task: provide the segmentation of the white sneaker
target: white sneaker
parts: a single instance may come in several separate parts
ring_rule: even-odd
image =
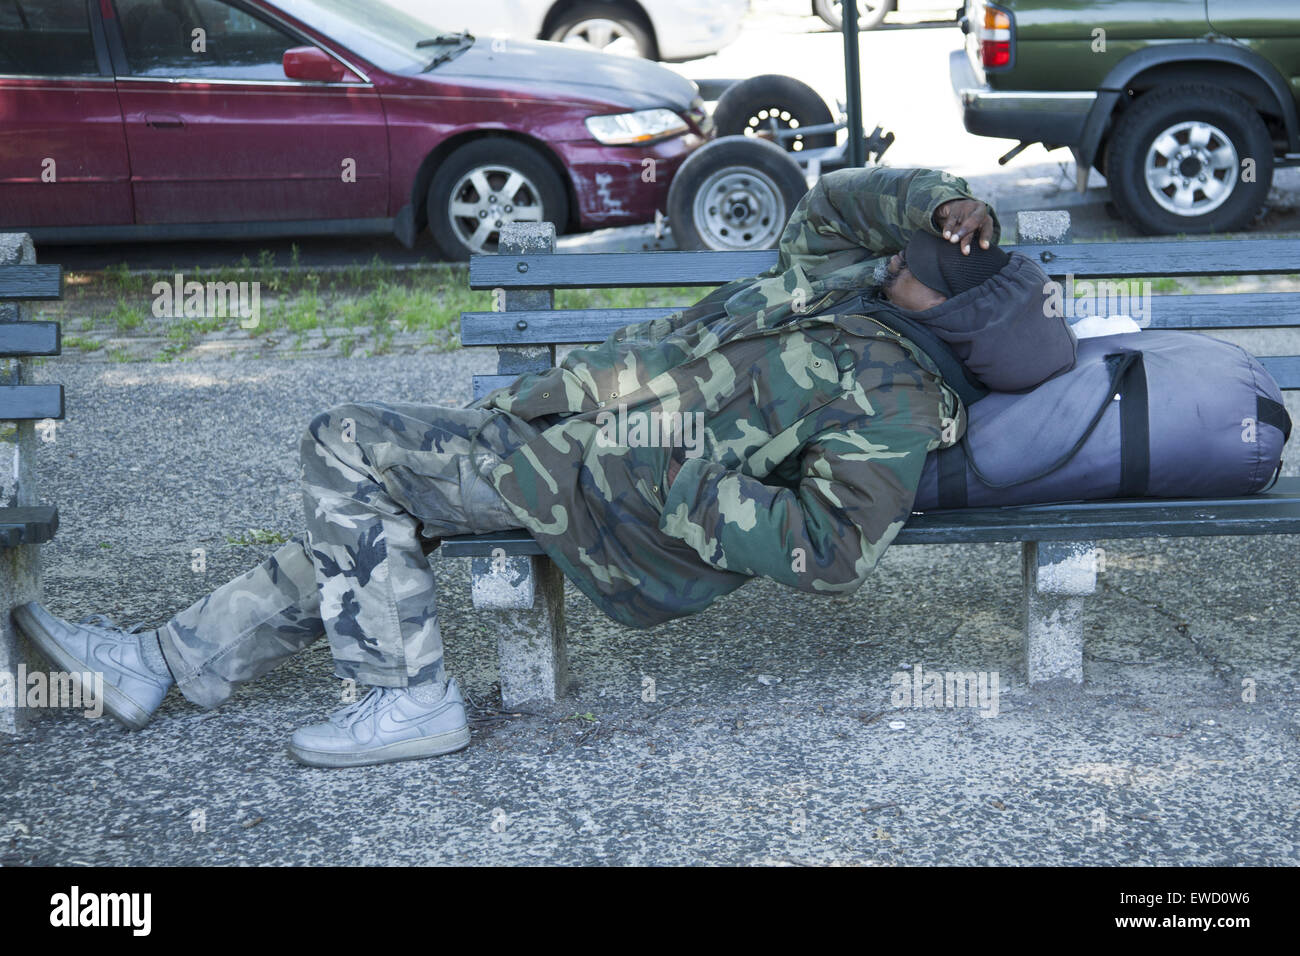
[[[294,732],[288,748],[290,755],[303,764],[329,768],[360,766],[436,756],[460,750],[469,745],[471,737],[463,700],[456,681],[452,678],[442,699],[432,704],[416,701],[405,688],[374,687],[365,697],[335,712],[326,722],[307,726]]]
[[[67,672],[103,674],[104,710],[129,728],[140,729],[146,725],[173,683],[171,676],[155,673],[146,663],[140,646],[142,623],[121,629],[103,614],[90,615],[76,623],[61,619],[49,613],[37,602],[28,602],[13,609],[13,619],[25,636],[56,666]]]

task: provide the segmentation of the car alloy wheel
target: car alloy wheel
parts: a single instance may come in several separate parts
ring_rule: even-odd
[[[1175,123],[1156,136],[1147,151],[1144,166],[1145,182],[1151,198],[1165,210],[1180,216],[1200,216],[1219,208],[1231,195],[1236,184],[1239,161],[1237,150],[1230,139],[1222,130],[1207,122],[1197,120]]]
[[[476,254],[495,253],[502,226],[509,222],[541,222],[543,218],[543,205],[540,191],[528,176],[516,169],[502,165],[484,165],[473,168],[460,177],[451,190],[448,212],[459,239]]]
[[[641,51],[638,39],[626,25],[616,20],[605,18],[588,18],[576,22],[563,32],[559,39],[563,43],[588,47],[602,52],[627,56],[641,56]]]
[[[1266,203],[1273,174],[1275,146],[1265,120],[1254,105],[1235,92],[1213,84],[1189,83],[1151,89],[1142,93],[1117,114],[1102,163],[1116,209],[1133,227],[1146,234],[1227,232],[1249,227]]]
[[[789,213],[777,184],[763,172],[752,168],[733,166],[719,169],[706,179],[696,194],[693,210],[696,227],[707,247],[717,250],[767,249],[778,238],[786,223]]]

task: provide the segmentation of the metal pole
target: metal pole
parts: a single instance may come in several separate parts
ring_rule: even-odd
[[[858,168],[865,165],[866,159],[860,96],[861,89],[857,0],[841,0],[841,8],[846,78],[846,91],[848,163],[851,168]]]

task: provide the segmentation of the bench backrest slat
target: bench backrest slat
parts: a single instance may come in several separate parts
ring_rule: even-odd
[[[0,357],[29,356],[51,356],[60,354],[61,348],[60,325],[54,322],[0,322]]]
[[[717,285],[764,271],[777,261],[776,250],[747,252],[680,252],[513,255],[481,256],[470,259],[470,287],[477,289],[501,287],[591,288]],[[1016,245],[1003,248],[1029,256],[1054,278],[1187,276],[1258,274],[1287,274],[1300,271],[1300,239],[1145,241]]]
[[[554,254],[553,237],[532,236],[505,243],[499,255],[472,257],[470,267],[471,288],[505,288],[505,312],[464,312],[461,317],[461,343],[466,346],[496,346],[499,357],[497,374],[473,377],[475,399],[513,382],[519,372],[547,367],[556,345],[599,343],[624,326],[670,315],[689,303],[642,308],[595,308],[554,310],[552,298],[555,289],[639,288],[717,285],[765,271],[777,261],[777,251]],[[1024,244],[1005,247],[1033,258],[1057,281],[1073,276],[1080,294],[1079,281],[1174,276],[1281,274],[1300,272],[1300,239],[1200,239],[1079,243]],[[1300,292],[1204,292],[1151,296],[1149,311],[1135,317],[1143,327],[1157,329],[1208,330],[1300,328]],[[1067,285],[1061,298],[1071,322],[1088,314],[1107,315],[1135,311],[1111,285],[1096,281],[1086,299],[1074,299]],[[1259,356],[1261,362],[1284,390],[1300,389],[1300,355]]]
[[[56,300],[62,298],[62,268],[58,265],[0,265],[0,301],[43,301]]]
[[[550,254],[475,256],[470,261],[470,287],[474,289],[534,287],[557,288],[646,287],[717,285],[764,271],[776,262],[777,253],[774,249],[749,252],[689,252]]]
[[[1279,387],[1285,390],[1300,389],[1300,356],[1258,356],[1258,360],[1269,373],[1277,382]]]
[[[16,421],[54,419],[64,419],[64,390],[62,384],[41,384],[37,385],[0,385],[0,421]]]
[[[1070,275],[1080,278],[1105,277],[1198,276],[1274,274],[1287,274],[1300,271],[1300,239],[1209,240],[1089,242],[1011,247],[1037,261],[1047,273],[1058,279]]]
[[[671,307],[606,309],[582,309],[551,311],[491,312],[462,312],[460,341],[463,346],[481,346],[561,343],[570,344],[599,343],[621,327],[669,315],[678,310]]]
[[[670,315],[682,307],[661,306],[645,308],[572,309],[555,311],[467,312],[462,314],[461,343],[466,346],[478,346],[600,342],[624,326]],[[1300,293],[1188,294],[1152,296],[1148,327],[1164,329],[1219,329],[1300,327]],[[1098,298],[1094,307],[1097,315],[1130,314],[1115,300]],[[1071,321],[1080,316],[1070,315]]]

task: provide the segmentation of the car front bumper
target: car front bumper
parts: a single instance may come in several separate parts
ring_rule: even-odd
[[[964,126],[969,133],[984,136],[1042,143],[1051,146],[1077,146],[1083,142],[1086,123],[1097,96],[1096,91],[1037,91],[997,90],[979,81],[965,49],[950,53],[950,79],[962,108]]]
[[[551,143],[567,169],[577,206],[579,229],[589,229],[654,222],[656,209],[666,213],[668,188],[675,173],[687,156],[706,141],[694,132],[671,137],[643,146],[613,147],[589,141]]]

